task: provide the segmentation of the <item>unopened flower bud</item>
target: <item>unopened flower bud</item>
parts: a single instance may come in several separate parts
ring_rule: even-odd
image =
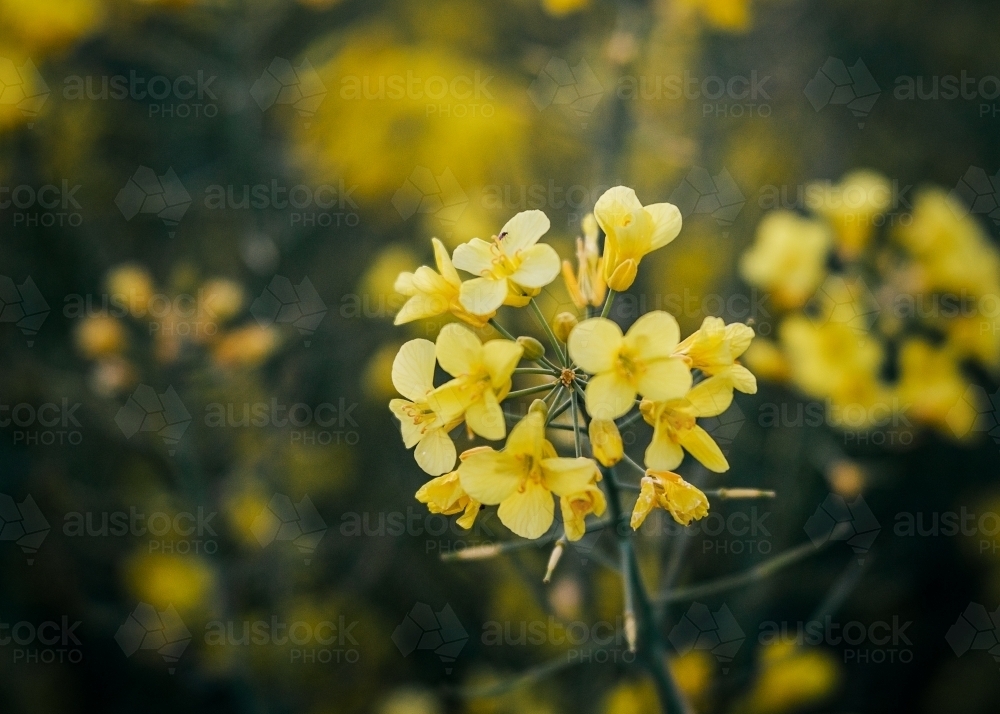
[[[632,259],[628,259],[617,266],[611,276],[607,281],[608,287],[618,292],[626,290],[631,286],[635,279],[637,272],[637,265],[636,261]]]
[[[553,320],[551,326],[557,338],[562,342],[566,342],[570,333],[574,327],[578,324],[578,320],[576,316],[568,312],[560,312]]]
[[[623,457],[623,442],[619,431],[614,421],[603,419],[593,419],[589,426],[589,436],[594,457],[605,467],[611,467],[620,461]]]
[[[543,417],[547,417],[548,413],[548,406],[543,400],[539,399],[535,399],[532,403],[529,408],[529,413],[536,412],[541,413]]]
[[[521,336],[516,339],[518,344],[522,346],[523,350],[523,358],[530,361],[536,361],[545,355],[545,346],[535,338],[528,336]]]

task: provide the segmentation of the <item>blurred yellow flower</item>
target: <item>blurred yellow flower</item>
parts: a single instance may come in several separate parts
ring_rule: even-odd
[[[103,19],[104,10],[103,3],[98,0],[0,0],[0,40],[5,45],[14,45],[26,53],[35,55],[63,48],[96,29]]]
[[[715,663],[708,651],[699,649],[693,649],[684,654],[673,658],[669,662],[669,666],[679,689],[688,697],[696,701],[702,699],[708,692],[710,685]]]
[[[400,420],[402,436],[406,448],[416,447],[414,454],[417,464],[427,473],[434,476],[448,472],[455,466],[456,448],[449,434],[461,421],[461,411],[446,418],[428,403],[429,395],[434,391],[433,380],[435,365],[435,345],[428,340],[416,339],[407,342],[402,345],[393,363],[392,370],[392,381],[395,389],[407,399],[392,399],[389,404],[390,410]]]
[[[648,469],[641,481],[640,492],[630,520],[631,527],[635,530],[640,527],[654,507],[658,506],[668,511],[677,523],[686,526],[693,520],[698,520],[708,515],[709,505],[707,498],[703,492],[687,482],[678,474],[668,471],[657,472]]]
[[[427,397],[429,406],[446,422],[450,423],[464,416],[469,429],[486,439],[495,440],[503,438],[506,433],[505,419],[500,404],[510,390],[512,374],[523,354],[523,347],[518,343],[503,339],[489,340],[484,345],[471,330],[455,323],[444,326],[438,335],[435,352],[439,364],[453,379],[437,388]]]
[[[778,210],[767,214],[758,226],[755,243],[742,257],[740,264],[741,274],[747,282],[771,292],[777,307],[785,309],[802,307],[822,282],[826,272],[826,261],[831,241],[830,230],[825,224],[815,219],[803,218],[790,211]]]
[[[586,386],[586,406],[592,417],[603,419],[614,419],[627,413],[634,404],[637,393],[652,400],[663,401],[682,397],[691,386],[691,374],[684,360],[673,355],[679,341],[679,328],[674,316],[662,311],[652,311],[640,317],[624,336],[616,323],[605,318],[591,318],[580,323],[570,335],[568,343],[569,355],[581,368],[592,374]]]
[[[738,32],[747,29],[750,23],[749,12],[750,0],[683,0],[687,5],[697,8],[708,24],[717,29],[732,32]]]
[[[766,380],[782,382],[791,378],[791,369],[785,356],[780,348],[773,340],[758,338],[752,342],[743,356],[743,360],[754,374]]]
[[[416,493],[416,498],[419,502],[427,504],[429,512],[445,515],[451,515],[464,511],[463,515],[457,520],[458,525],[466,529],[471,528],[481,507],[480,503],[468,496],[463,489],[457,471],[452,472],[436,478],[424,484]]]
[[[657,402],[643,400],[640,407],[644,420],[654,427],[652,439],[645,453],[645,466],[656,471],[672,471],[682,463],[685,448],[709,470],[719,473],[729,470],[729,464],[711,435],[696,423],[696,418],[716,416],[725,411],[732,403],[732,388],[723,377],[709,377],[691,388],[683,398]]]
[[[937,348],[920,338],[908,339],[900,348],[899,357],[900,378],[896,388],[899,400],[907,409],[907,415],[923,423],[937,427],[947,433],[949,429],[957,435],[968,435],[977,416],[973,406],[963,399],[968,386],[952,353],[947,347]]]
[[[545,415],[543,410],[532,409],[511,431],[504,449],[500,451],[487,447],[473,449],[463,454],[459,470],[462,487],[473,498],[487,505],[499,505],[498,515],[502,523],[518,536],[531,539],[538,538],[548,530],[554,519],[553,494],[570,499],[569,509],[574,517],[575,525],[567,525],[567,539],[576,540],[582,536],[582,518],[586,514],[577,509],[576,502],[588,502],[590,510],[603,510],[603,497],[596,497],[589,487],[601,478],[596,463],[586,458],[558,457],[553,446],[545,437]]]
[[[156,290],[152,277],[144,267],[136,264],[123,264],[109,271],[105,279],[106,287],[113,299],[117,298],[129,311],[134,316],[144,315],[148,309],[149,302]]]
[[[562,17],[572,13],[577,12],[585,8],[590,4],[590,0],[541,0],[543,9],[549,14],[556,17]]]
[[[867,247],[876,229],[879,217],[890,207],[893,197],[892,186],[886,177],[874,171],[862,169],[850,172],[842,178],[839,184],[815,183],[806,188],[807,205],[828,220],[834,228],[834,235],[837,248],[842,258],[849,261],[857,259]]]
[[[107,315],[99,314],[83,318],[76,331],[76,339],[77,347],[84,356],[91,359],[116,354],[124,349],[127,340],[124,326],[115,318]]]
[[[643,206],[632,189],[622,186],[608,189],[596,202],[594,210],[595,219],[606,234],[603,260],[605,281],[609,287],[617,291],[626,290],[633,282],[641,259],[649,253],[668,244],[676,238],[682,228],[682,219],[679,209],[671,203],[662,203]]]
[[[242,308],[245,300],[245,293],[241,285],[233,280],[222,278],[214,278],[205,282],[201,288],[198,301],[199,317],[210,320],[218,327],[225,323],[237,315]]]
[[[754,714],[783,714],[820,701],[834,690],[840,678],[840,673],[837,662],[832,653],[816,648],[797,647],[794,643],[779,643],[766,646],[762,653],[761,661],[762,671],[748,698],[748,710]]]
[[[527,296],[532,296],[555,279],[561,269],[558,255],[551,246],[537,242],[550,228],[550,221],[541,210],[519,212],[504,225],[499,235],[494,237],[492,243],[476,238],[457,247],[454,252],[454,266],[479,277],[462,283],[459,297],[462,307],[476,315],[491,315],[503,304],[522,306],[527,304]]]
[[[193,557],[164,554],[143,554],[130,561],[126,568],[126,579],[131,590],[139,600],[161,608],[172,605],[182,612],[195,610],[208,604],[214,585],[215,574],[204,561]]]
[[[215,343],[212,348],[212,354],[216,362],[221,366],[225,367],[248,366],[253,367],[261,364],[276,350],[280,343],[278,332],[270,326],[264,327],[257,325],[247,325],[222,335]]]
[[[495,314],[495,310],[482,314],[474,314],[465,309],[459,300],[459,295],[462,282],[444,245],[436,237],[432,241],[438,273],[426,266],[421,266],[414,273],[404,272],[399,274],[394,287],[396,291],[408,298],[395,317],[395,325],[405,324],[412,321],[451,313],[475,327],[483,327]]]

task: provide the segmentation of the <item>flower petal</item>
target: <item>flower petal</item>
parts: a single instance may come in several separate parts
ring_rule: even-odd
[[[677,206],[669,203],[660,203],[645,206],[645,210],[651,215],[654,225],[650,246],[651,250],[655,250],[668,244],[676,238],[682,228],[682,216]]]
[[[536,244],[521,252],[522,261],[518,269],[508,278],[522,287],[533,289],[544,287],[553,281],[559,273],[561,266],[559,257],[553,247],[547,244]]]
[[[606,372],[596,375],[590,379],[586,388],[586,403],[588,411],[593,418],[604,419],[614,419],[627,413],[632,407],[636,398],[636,391],[632,384],[623,378],[616,372]]]
[[[406,413],[406,408],[412,406],[412,402],[402,399],[392,399],[389,404],[390,411],[400,420],[401,432],[405,447],[409,449],[415,446],[423,436],[424,432],[422,427],[414,421],[412,417]]]
[[[641,480],[640,493],[633,510],[630,521],[630,525],[634,530],[638,529],[655,506],[657,501],[655,482],[652,478],[645,477]]]
[[[436,238],[432,238],[432,244],[434,252],[436,265],[441,276],[451,284],[457,286],[461,281],[452,261],[447,249],[440,240]]]
[[[530,455],[538,461],[542,458],[545,441],[544,435],[545,431],[543,415],[536,411],[531,411],[512,428],[506,443],[505,452],[514,455]]]
[[[516,491],[503,500],[498,509],[498,515],[502,523],[514,533],[524,538],[533,539],[539,538],[550,528],[554,518],[554,501],[551,493],[541,485],[528,479],[524,484],[524,489]]]
[[[718,445],[702,427],[696,426],[689,430],[685,430],[678,434],[678,438],[682,446],[707,468],[715,473],[721,473],[729,470],[729,464]]]
[[[645,452],[645,464],[648,469],[656,471],[673,471],[682,463],[684,454],[681,446],[671,439],[669,429],[657,421],[651,441]]]
[[[724,412],[731,405],[733,396],[732,385],[723,377],[716,376],[704,380],[691,388],[685,397],[692,406],[695,416],[704,417],[716,416]]]
[[[496,311],[503,304],[508,292],[507,279],[475,278],[468,281],[463,282],[460,289],[459,300],[464,309],[475,315],[486,315]]]
[[[491,271],[493,267],[493,254],[491,250],[491,244],[478,238],[473,238],[470,242],[459,245],[455,250],[453,256],[453,265],[458,269],[480,276]]]
[[[427,395],[426,400],[428,405],[439,417],[445,423],[460,419],[466,410],[471,404],[471,397],[468,389],[464,388],[463,379],[453,379],[437,388]]]
[[[680,333],[677,321],[671,314],[663,311],[651,311],[638,319],[628,330],[624,339],[625,344],[643,360],[650,361],[658,358],[671,356],[678,344]]]
[[[617,186],[606,191],[597,201],[594,208],[594,215],[605,234],[614,232],[616,226],[620,224],[623,217],[643,208],[633,189],[622,186]]]
[[[500,503],[514,492],[525,478],[518,460],[505,452],[500,452],[486,448],[464,455],[458,470],[462,487],[469,496],[482,503],[489,505],[495,505]]]
[[[541,462],[544,485],[558,496],[567,496],[585,490],[587,486],[596,480],[600,473],[594,461],[588,458],[582,457],[571,458],[567,457],[546,458]]]
[[[691,389],[692,379],[690,370],[685,362],[678,358],[659,359],[647,364],[645,370],[638,378],[636,385],[637,391],[645,397],[657,402],[681,398]]]
[[[422,339],[414,339],[403,344],[394,359],[391,375],[392,383],[398,392],[412,401],[422,400],[434,388],[433,379],[435,364],[435,345],[428,340]]]
[[[436,357],[442,368],[454,377],[470,374],[478,371],[482,365],[483,357],[483,347],[478,337],[469,329],[456,323],[449,323],[442,328],[438,335],[436,345]]]
[[[509,256],[515,255],[517,251],[522,251],[536,244],[539,239],[550,229],[550,222],[547,216],[540,210],[530,210],[518,213],[508,221],[501,230],[500,246],[504,253]]]
[[[595,374],[612,370],[617,351],[621,346],[623,337],[621,330],[616,323],[605,318],[596,317],[582,321],[571,332],[567,342],[570,358],[586,371]]]
[[[487,388],[483,393],[482,398],[476,401],[468,407],[465,416],[467,424],[472,431],[486,439],[495,441],[503,438],[506,434],[506,429],[503,412],[495,394],[492,390]]]
[[[492,387],[498,389],[511,378],[512,374],[523,354],[524,349],[522,345],[505,339],[498,339],[485,342],[483,352],[483,360],[490,375]]]
[[[436,476],[452,470],[456,459],[456,448],[451,438],[443,428],[428,430],[418,444],[414,454],[417,463],[421,469],[432,476]]]

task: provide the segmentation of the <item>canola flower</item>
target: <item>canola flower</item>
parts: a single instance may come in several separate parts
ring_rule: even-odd
[[[525,211],[512,216],[490,242],[475,238],[458,246],[450,257],[440,241],[433,240],[436,270],[426,266],[400,274],[395,286],[406,298],[395,324],[449,314],[461,320],[443,325],[434,342],[420,338],[403,344],[393,363],[392,382],[404,398],[391,400],[389,409],[398,418],[405,447],[413,449],[418,466],[432,477],[415,494],[431,513],[456,516],[459,527],[471,529],[482,510],[495,508],[500,522],[519,540],[473,546],[450,556],[457,560],[490,558],[534,540],[554,541],[544,582],[548,583],[565,547],[592,532],[609,527],[619,541],[623,587],[625,637],[633,652],[642,645],[639,622],[650,610],[625,523],[637,530],[656,507],[684,526],[709,514],[708,495],[678,474],[686,452],[716,474],[730,467],[719,446],[697,420],[722,414],[733,402],[734,392],[755,393],[756,377],[740,362],[756,337],[751,327],[708,317],[697,331],[682,340],[678,320],[666,311],[646,312],[625,329],[609,317],[614,295],[632,285],[643,257],[676,239],[683,223],[678,208],[666,203],[642,206],[632,189],[621,186],[607,190],[583,224],[574,266],[541,241],[551,225],[542,211]],[[545,316],[533,298],[561,272],[572,301],[585,320],[567,312]],[[529,335],[515,336],[502,326],[503,311],[530,308],[549,346]],[[643,452],[627,447],[621,432],[643,418],[653,426],[653,437]],[[639,484],[629,484],[621,471],[630,467],[642,472]],[[450,376],[442,385],[433,384],[437,366]],[[476,442],[504,440],[502,448]],[[647,600],[644,611],[634,605],[638,597]],[[482,340],[492,328],[501,338]],[[549,435],[572,433],[572,442]],[[457,449],[458,439],[469,440],[468,448]],[[753,495],[765,493],[754,489],[733,489]],[[535,398],[527,410],[521,397]],[[639,491],[633,502],[625,493]]]

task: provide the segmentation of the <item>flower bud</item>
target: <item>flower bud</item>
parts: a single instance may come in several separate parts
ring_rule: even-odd
[[[536,361],[545,355],[545,346],[535,338],[528,336],[521,336],[515,341],[523,347],[523,358],[529,361]]]
[[[637,272],[637,262],[633,259],[628,259],[617,266],[607,282],[608,287],[618,292],[626,290],[631,286],[635,279]]]
[[[536,412],[541,413],[543,417],[547,417],[548,413],[548,406],[543,400],[539,399],[535,399],[532,403],[529,408],[529,413]]]
[[[557,338],[562,342],[566,342],[571,331],[577,325],[578,321],[576,316],[568,312],[559,312],[552,321],[551,326]]]
[[[605,467],[611,467],[623,458],[623,445],[621,435],[614,421],[602,419],[593,419],[589,426],[589,436],[594,457]]]

